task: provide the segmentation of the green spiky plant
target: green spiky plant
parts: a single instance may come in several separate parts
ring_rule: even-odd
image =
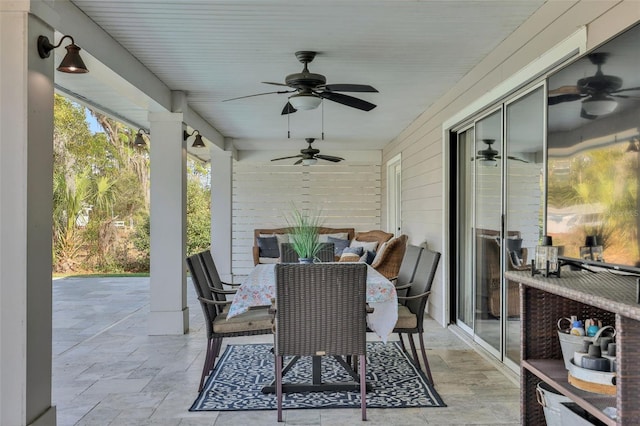
[[[308,212],[300,210],[294,204],[290,213],[285,217],[289,228],[290,240],[292,247],[300,259],[315,259],[321,248],[321,244],[319,241],[319,228],[322,224],[322,219],[319,214],[312,214]]]

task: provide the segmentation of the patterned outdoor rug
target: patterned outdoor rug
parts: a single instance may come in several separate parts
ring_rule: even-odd
[[[267,344],[255,344],[251,345],[229,345],[219,360],[217,366],[206,382],[202,391],[189,411],[213,411],[268,410],[276,409],[276,394],[263,394],[260,389],[274,380],[274,358],[270,350],[272,346]],[[373,390],[367,393],[367,408],[442,407],[446,406],[429,382],[423,372],[419,370],[397,343],[367,342],[367,381],[373,385]],[[303,393],[284,393],[283,408],[287,409],[300,408],[360,408],[360,396],[359,392],[307,392]],[[322,357],[322,377],[325,382],[349,381],[353,380],[332,357]],[[311,357],[302,357],[285,376],[284,382],[311,382]]]

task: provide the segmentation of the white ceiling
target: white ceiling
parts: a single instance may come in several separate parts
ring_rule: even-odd
[[[241,150],[292,150],[294,155],[307,137],[320,138],[324,128],[325,139],[318,148],[354,150],[381,149],[457,82],[545,2],[541,0],[453,1],[355,0],[307,1],[283,0],[194,0],[186,1],[164,0],[71,0],[77,7],[162,81],[169,89],[186,93],[189,106]],[[221,101],[230,98],[278,90],[277,86],[265,85],[262,81],[284,82],[285,76],[303,70],[293,53],[299,50],[312,50],[320,53],[309,66],[310,71],[325,75],[329,84],[343,83],[370,84],[380,93],[347,93],[378,105],[368,113],[325,100],[323,108],[280,116],[288,95],[273,94],[226,102]],[[105,73],[85,48],[81,53],[87,57],[91,72],[84,77],[56,74],[56,84],[63,90],[115,114],[135,125],[148,126],[147,109],[158,108],[154,101],[133,102],[121,94],[134,89],[125,83],[112,87],[105,86]],[[83,48],[83,39],[75,38],[76,43]],[[292,139],[287,140],[288,128]]]

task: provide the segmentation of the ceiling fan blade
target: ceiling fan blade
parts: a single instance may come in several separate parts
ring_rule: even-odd
[[[565,102],[569,102],[581,99],[583,98],[583,96],[579,94],[561,94],[563,95],[552,96],[548,97],[548,105],[554,105]]]
[[[241,99],[252,97],[265,95],[272,94],[282,94],[294,92],[296,90],[293,90],[289,91],[280,91],[268,92],[251,95],[244,96],[228,99],[223,100],[222,102],[224,102]]]
[[[323,91],[321,92],[314,92],[319,96],[326,99],[348,106],[362,110],[369,111],[376,107],[376,105],[368,102],[361,99],[346,95],[329,91]]]
[[[344,158],[333,156],[318,154],[315,157],[319,159],[325,160],[327,161],[336,162],[343,161],[344,159]]]
[[[635,91],[640,90],[640,87],[629,87],[631,88],[627,88],[616,90],[609,93],[618,93],[628,91]]]
[[[510,160],[514,160],[519,161],[525,163],[529,163],[528,161],[517,157],[511,156],[506,157]]]
[[[369,85],[351,84],[331,84],[322,86],[327,90],[331,91],[346,92],[378,92],[378,90]]]
[[[283,109],[281,113],[281,115],[285,115],[295,113],[297,110],[292,106],[290,102],[287,102]]]
[[[298,165],[302,163],[303,161],[303,159],[301,159],[297,161],[293,164],[295,165]]]
[[[297,155],[291,156],[277,158],[270,160],[273,161],[277,161],[287,159],[296,158],[300,158],[304,156],[301,154]]]
[[[581,94],[581,91],[579,87],[574,85],[575,86],[562,86],[555,89],[552,89],[548,91],[549,95],[554,95],[575,94]]]
[[[591,120],[598,118],[598,116],[589,114],[583,109],[585,108],[581,108],[580,117],[583,118]]]
[[[284,83],[270,82],[264,82],[264,81],[261,83],[266,84],[275,85],[279,86],[283,86],[288,87],[288,85]]]

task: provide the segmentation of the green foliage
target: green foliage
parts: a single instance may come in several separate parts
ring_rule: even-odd
[[[211,191],[209,185],[208,169],[201,164],[188,160],[187,201],[187,254],[188,256],[204,250],[210,246],[210,237],[211,233],[210,229],[210,203]]]
[[[318,228],[322,225],[322,220],[319,214],[299,210],[295,205],[292,205],[292,210],[285,218],[289,228],[290,242],[294,250],[301,259],[314,259],[322,247],[319,241],[319,232]]]

